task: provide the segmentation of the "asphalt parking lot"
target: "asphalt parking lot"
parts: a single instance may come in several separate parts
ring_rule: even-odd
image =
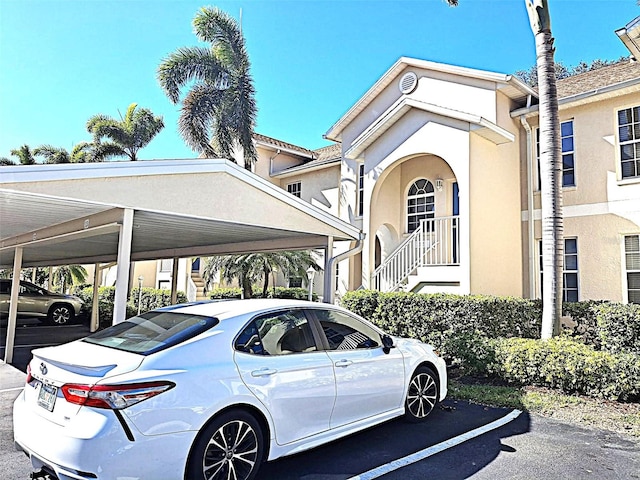
[[[268,463],[261,469],[261,480],[369,480],[380,478],[387,480],[438,479],[562,479],[566,478],[607,480],[640,479],[640,447],[637,440],[595,429],[585,429],[550,419],[506,409],[485,407],[447,399],[424,424],[409,424],[401,420],[392,421],[314,450]],[[30,462],[24,454],[14,450],[11,414],[13,401],[20,393],[26,375],[19,369],[0,361],[0,476],[9,480],[28,479],[31,472]],[[71,327],[40,327],[21,330],[15,341],[23,355],[34,345],[42,345],[61,335],[71,340],[81,334],[81,326]]]

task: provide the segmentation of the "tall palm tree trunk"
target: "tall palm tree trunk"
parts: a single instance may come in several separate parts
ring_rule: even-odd
[[[549,338],[558,333],[562,308],[563,252],[564,247],[563,236],[561,140],[559,125],[558,104],[555,71],[553,39],[547,0],[527,0],[527,8],[536,45],[538,84],[540,102],[539,106],[541,201],[542,223],[542,258],[543,276],[542,293],[543,309],[541,338]]]

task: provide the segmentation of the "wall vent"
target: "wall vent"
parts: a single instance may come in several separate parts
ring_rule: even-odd
[[[399,82],[399,89],[402,94],[410,94],[416,89],[417,85],[417,75],[413,72],[408,72],[402,76]]]

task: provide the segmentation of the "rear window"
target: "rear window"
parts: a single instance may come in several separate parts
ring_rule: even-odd
[[[210,317],[170,312],[150,312],[137,316],[98,332],[83,339],[85,342],[125,351],[147,355],[154,353],[178,344],[192,338],[218,324],[218,319]]]

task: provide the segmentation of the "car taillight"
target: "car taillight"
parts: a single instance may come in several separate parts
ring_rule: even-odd
[[[66,384],[61,387],[62,392],[66,400],[70,403],[98,408],[119,410],[126,408],[164,392],[174,387],[174,383],[166,381],[157,381],[155,382],[150,382],[130,384],[110,385],[98,385]]]
[[[31,368],[29,363],[27,366],[27,369],[26,384],[30,384],[33,379],[32,375],[31,374]]]

